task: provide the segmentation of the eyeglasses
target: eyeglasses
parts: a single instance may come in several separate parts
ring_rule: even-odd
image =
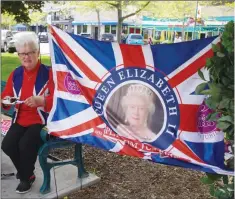
[[[36,53],[34,52],[36,51],[30,51],[32,52],[22,53],[18,53],[18,56],[21,57],[25,57],[27,54],[27,56],[31,56]]]

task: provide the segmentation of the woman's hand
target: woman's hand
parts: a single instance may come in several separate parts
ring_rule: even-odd
[[[45,104],[45,100],[43,96],[32,96],[28,98],[23,102],[30,107],[35,107],[44,106]]]

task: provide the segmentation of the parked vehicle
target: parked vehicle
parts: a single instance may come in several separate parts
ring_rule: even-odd
[[[12,53],[16,52],[15,44],[15,40],[13,36],[13,39],[9,42],[8,51],[10,53]]]
[[[160,44],[168,44],[172,43],[172,42],[168,40],[163,40],[165,41],[161,41]]]
[[[8,50],[9,43],[12,39],[12,35],[13,36],[11,31],[9,30],[1,30],[1,50],[5,52],[9,51]]]
[[[20,31],[12,31],[13,36]]]
[[[8,47],[8,51],[9,53],[13,53],[16,52],[15,43],[15,36],[20,32],[16,31],[13,31],[15,32],[11,32],[13,33],[13,37],[11,41],[9,43]]]
[[[86,38],[92,39],[92,38],[91,34],[87,33],[82,33],[78,35]]]
[[[107,33],[103,34],[102,33],[101,40],[104,41],[114,42],[114,38],[113,34]]]
[[[48,33],[46,32],[39,32],[38,34],[40,44],[41,43],[48,43]]]
[[[139,45],[144,45],[144,40],[142,35],[140,34],[129,34],[126,39],[126,44]]]

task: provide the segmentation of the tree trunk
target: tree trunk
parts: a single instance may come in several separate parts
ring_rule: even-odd
[[[123,23],[122,14],[122,10],[119,6],[118,11],[118,20],[117,35],[117,42],[120,43],[121,43],[121,39],[122,29],[122,21]]]
[[[183,20],[182,33],[182,41],[186,40],[184,38],[184,33],[185,23],[185,19]]]
[[[133,16],[137,14],[145,8],[150,2],[149,0],[142,8],[141,8],[125,16],[122,16],[122,0],[116,0],[116,3],[113,3],[107,2],[108,4],[116,8],[117,9],[118,17],[117,34],[117,42],[119,43],[121,42],[122,26],[122,22],[127,18]]]
[[[100,31],[101,27],[100,18],[100,10],[98,9],[96,9],[98,21],[98,41],[100,38]]]
[[[36,23],[36,24],[36,31],[37,35],[39,31],[38,28],[39,30],[38,23]]]
[[[184,35],[185,37],[185,30],[184,32],[185,28],[185,22],[186,14],[184,12],[183,19],[182,32],[182,41],[185,41]]]

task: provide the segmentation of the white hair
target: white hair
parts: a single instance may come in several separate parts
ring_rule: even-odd
[[[128,87],[126,95],[122,97],[121,104],[122,107],[125,113],[125,110],[127,110],[128,105],[134,100],[130,97],[133,96],[141,96],[145,98],[146,100],[146,104],[148,108],[149,114],[149,116],[152,116],[154,114],[155,110],[155,106],[153,96],[153,92],[147,87],[141,84],[134,84]]]
[[[39,49],[39,40],[37,34],[35,32],[25,31],[24,32],[16,33],[14,37],[15,41],[15,46],[17,51],[21,48],[22,48],[27,45],[38,51]]]

